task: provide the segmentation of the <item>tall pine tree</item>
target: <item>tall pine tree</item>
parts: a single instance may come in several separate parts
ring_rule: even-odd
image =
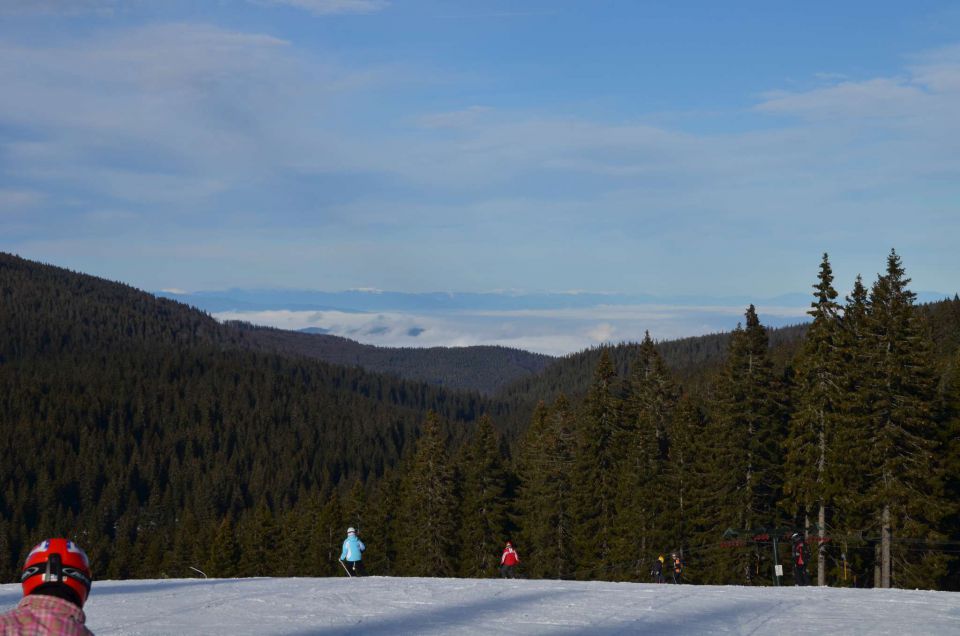
[[[738,531],[756,531],[775,528],[779,522],[776,507],[781,491],[781,465],[780,450],[784,433],[782,405],[779,401],[779,386],[773,372],[766,329],[761,325],[754,306],[750,304],[745,315],[746,326],[737,328],[731,336],[726,363],[715,389],[714,412],[709,433],[714,443],[712,479],[714,486],[712,509],[718,535],[728,529]],[[749,549],[731,550],[726,558],[717,559],[717,571],[713,572],[719,581],[729,580],[761,583],[774,564],[765,564],[766,554]]]
[[[668,532],[667,541],[670,550],[677,551],[687,564],[687,579],[693,581],[700,580],[709,560],[713,558],[713,553],[708,547],[717,543],[717,529],[712,520],[707,517],[708,505],[713,488],[706,469],[708,465],[702,460],[709,454],[704,451],[710,442],[704,432],[704,414],[696,399],[688,393],[683,393],[679,398],[672,416],[668,433],[668,453],[662,476],[667,504],[659,521]],[[704,540],[702,544],[693,548],[697,536]]]
[[[795,394],[796,408],[792,415],[785,447],[784,507],[809,530],[814,516],[817,536],[823,537],[826,533],[827,511],[835,508],[838,490],[843,487],[835,459],[829,451],[835,447],[836,432],[843,422],[843,400],[848,388],[845,384],[846,364],[840,307],[836,300],[838,294],[833,286],[833,275],[828,256],[824,253],[810,311],[813,321],[808,329],[795,366]],[[817,561],[817,580],[819,585],[826,585],[826,564],[824,542],[820,540]]]
[[[613,545],[615,516],[620,450],[615,444],[617,431],[621,426],[621,417],[618,378],[608,350],[604,349],[601,354],[579,423],[574,492],[574,542],[577,553],[583,558],[577,573],[578,579],[602,578],[615,563]]]
[[[399,513],[398,561],[399,573],[416,576],[451,576],[456,572],[457,506],[453,477],[453,469],[449,460],[438,416],[431,411],[427,417],[413,457],[406,472]]]
[[[937,527],[946,510],[942,501],[943,479],[939,462],[935,461],[939,435],[934,409],[936,389],[931,343],[914,307],[915,294],[907,288],[909,282],[896,251],[890,251],[885,274],[879,277],[871,291],[867,323],[869,347],[866,354],[869,415],[866,452],[868,485],[865,500],[872,510],[880,533],[881,556],[880,587],[933,587],[945,570],[945,560],[941,552],[931,549],[916,551],[917,545],[894,540],[894,535],[933,542],[944,539]]]
[[[535,412],[530,426],[521,443],[517,461],[520,483],[516,506],[518,513],[516,522],[519,528],[526,572],[531,576],[563,579],[572,576],[576,566],[573,538],[573,491],[576,448],[575,425],[569,401],[561,394],[550,408],[540,402]]]
[[[461,469],[462,479],[461,486],[462,492],[460,540],[460,575],[472,578],[495,575],[499,564],[500,552],[507,535],[508,523],[508,479],[500,449],[500,440],[488,416],[482,416],[476,428],[473,440],[466,448]]]
[[[960,351],[958,351],[950,362],[942,388],[942,401],[944,406],[942,410],[943,424],[941,428],[941,446],[943,450],[942,462],[946,479],[944,496],[946,501],[953,502],[943,521],[943,527],[949,529],[948,541],[956,543],[960,542],[960,508],[957,504],[960,500]],[[954,558],[950,562],[945,584],[940,589],[960,590],[960,559]]]
[[[664,477],[664,463],[667,459],[667,432],[677,398],[677,390],[664,363],[647,331],[640,346],[630,377],[629,390],[625,401],[623,425],[616,438],[625,455],[619,470],[615,531],[613,540],[616,553],[624,559],[624,566],[617,571],[620,576],[636,580],[645,580],[654,559],[662,552],[675,549],[668,545],[672,533],[667,513],[675,504],[673,494],[666,489],[667,483]]]
[[[367,547],[364,558],[368,572],[386,576],[396,573],[398,523],[398,515],[401,493],[401,476],[398,470],[390,470],[377,481],[369,501],[369,511],[365,517],[365,526],[363,532],[363,539]]]

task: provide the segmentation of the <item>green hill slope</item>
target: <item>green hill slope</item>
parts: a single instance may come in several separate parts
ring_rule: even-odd
[[[288,509],[324,498],[339,482],[379,475],[399,461],[418,432],[427,411],[436,411],[449,422],[470,422],[481,412],[483,402],[477,393],[458,393],[420,383],[303,358],[262,351],[245,330],[223,325],[186,305],[153,296],[123,285],[0,253],[0,486],[0,571],[9,579],[25,545],[40,533],[83,534],[92,556],[118,577],[138,573],[121,552],[129,542],[148,543],[141,533],[158,533],[158,560],[185,529],[175,521],[185,515],[205,521],[205,528],[261,506]],[[462,427],[448,428],[455,438]]]
[[[266,350],[306,356],[339,365],[364,368],[369,371],[391,374],[407,379],[458,390],[475,391],[488,395],[508,385],[541,372],[556,359],[550,356],[497,346],[410,348],[389,348],[366,345],[338,336],[307,333],[252,326],[246,323],[230,322],[229,325],[242,333],[245,339]]]

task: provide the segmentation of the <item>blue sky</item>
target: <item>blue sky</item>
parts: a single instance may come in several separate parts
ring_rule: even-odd
[[[766,298],[810,289],[823,252],[829,252],[841,291],[860,273],[870,282],[895,246],[917,289],[952,294],[960,287],[960,10],[955,2],[757,2],[290,0],[153,1],[149,0],[0,1],[0,249],[149,289],[297,288],[334,291],[361,288],[411,292],[560,292],[574,290],[639,294]]]

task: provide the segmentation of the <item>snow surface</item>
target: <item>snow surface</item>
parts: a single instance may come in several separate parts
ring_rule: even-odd
[[[115,635],[202,634],[592,634],[738,634],[742,635],[783,634],[960,634],[960,593],[921,591],[783,587],[775,588],[526,580],[404,578],[372,577],[360,579],[314,578],[186,579],[95,582],[87,607],[88,627],[99,636]],[[0,585],[0,611],[12,607],[20,600],[20,585]]]

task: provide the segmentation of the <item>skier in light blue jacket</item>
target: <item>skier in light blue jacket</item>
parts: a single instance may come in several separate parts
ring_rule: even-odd
[[[347,538],[344,540],[340,560],[344,565],[349,576],[365,576],[365,570],[362,561],[362,553],[365,549],[365,544],[358,538],[355,528],[351,527],[347,529]]]

